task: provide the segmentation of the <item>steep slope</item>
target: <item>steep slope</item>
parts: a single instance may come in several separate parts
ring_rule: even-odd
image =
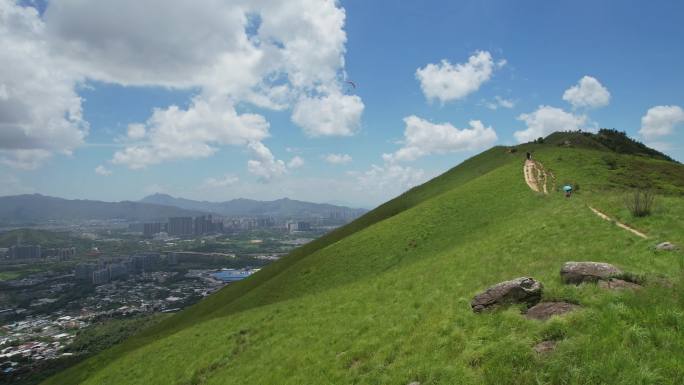
[[[480,383],[670,383],[682,373],[680,362],[684,356],[684,337],[676,331],[684,327],[684,304],[677,253],[653,253],[652,241],[640,239],[596,217],[587,207],[588,202],[621,217],[613,192],[618,184],[606,180],[604,174],[613,172],[603,159],[607,152],[529,144],[518,148],[517,154],[498,146],[468,161],[430,182],[412,190],[350,224],[298,250],[249,279],[229,287],[162,324],[47,381],[53,384],[77,383],[102,384],[342,384],[355,383],[406,384],[415,380],[425,384]],[[545,283],[544,298],[562,298],[582,304],[582,311],[544,323],[522,318],[517,307],[476,315],[469,308],[470,297],[495,282],[520,276],[533,276]],[[682,167],[668,162],[611,154],[619,158],[627,172],[648,168],[647,180],[657,180],[665,194],[661,202],[666,212],[633,224],[646,229],[655,238],[684,244],[680,219],[684,213],[680,184]],[[646,286],[638,292],[608,293],[592,285],[572,287],[562,285],[557,276],[561,263],[571,260],[601,260],[648,277]],[[570,200],[551,190],[547,196],[530,191],[522,175],[522,151],[528,151],[559,179],[582,184],[581,191]],[[552,356],[538,357],[530,348],[536,342],[549,338],[561,341]],[[658,285],[657,274],[669,278],[670,285]]]

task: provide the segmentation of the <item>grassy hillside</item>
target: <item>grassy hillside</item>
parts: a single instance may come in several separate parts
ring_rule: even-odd
[[[518,147],[516,153],[499,146],[469,160],[441,176],[377,208],[351,224],[301,248],[247,280],[231,286],[133,338],[48,380],[48,384],[406,384],[418,380],[422,385],[469,383],[507,384],[676,383],[684,374],[684,299],[681,252],[657,253],[652,248],[657,241],[667,240],[684,245],[684,199],[684,168],[680,165],[643,156],[551,144],[532,144]],[[475,315],[468,304],[473,295],[494,283],[521,276],[532,276],[545,283],[544,299],[565,299],[580,304],[583,310],[542,323],[522,318],[518,307]],[[558,272],[563,261],[594,260],[609,262],[646,277],[644,289],[633,292],[607,292],[591,284],[578,287],[561,285]],[[522,179],[522,159],[528,150],[562,183],[571,182],[582,187],[570,200],[555,192],[546,196],[532,193]],[[661,194],[654,216],[634,220],[620,204],[629,185],[654,184]],[[646,232],[652,238],[644,240],[600,219],[586,207],[589,203]],[[561,341],[550,356],[538,356],[530,347],[546,338]]]

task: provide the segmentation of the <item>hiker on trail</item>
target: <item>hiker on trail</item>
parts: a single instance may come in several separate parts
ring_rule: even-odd
[[[532,156],[530,152],[527,152],[526,155],[527,160],[531,160]]]
[[[566,198],[569,198],[571,195],[572,189],[573,189],[571,185],[565,185],[564,187],[563,185],[563,190],[565,193]]]

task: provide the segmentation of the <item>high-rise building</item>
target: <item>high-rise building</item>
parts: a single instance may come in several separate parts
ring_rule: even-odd
[[[209,232],[209,228],[211,224],[211,217],[210,215],[208,219],[204,216],[194,217],[194,234],[197,235],[201,235],[206,234]]]
[[[74,274],[76,279],[87,281],[92,281],[92,273],[97,270],[99,266],[93,263],[81,263],[83,264],[78,264],[75,268]]]
[[[161,258],[159,254],[151,253],[147,254],[134,255],[129,258],[130,264],[130,268],[134,271],[138,273],[150,270],[155,265],[159,264]]]
[[[92,272],[92,284],[97,285],[108,283],[110,280],[110,270],[107,268],[102,268]]]
[[[59,248],[43,249],[42,252],[43,257],[51,258],[55,258],[61,261],[68,260],[76,256],[76,251],[75,247],[68,247],[66,248]]]
[[[42,251],[40,245],[16,245],[10,247],[8,251],[8,255],[10,259],[37,259],[42,257]]]
[[[150,237],[163,231],[163,224],[159,222],[155,222],[153,223],[144,223],[143,228],[143,235],[147,237]]]
[[[312,227],[310,222],[302,221],[298,221],[297,224],[297,230],[300,231],[310,231]]]
[[[189,217],[173,217],[169,218],[168,227],[168,234],[176,236],[187,236],[193,234],[193,218]]]
[[[109,276],[110,280],[115,280],[120,278],[124,278],[128,275],[129,269],[129,263],[123,262],[118,263],[112,263],[107,266],[109,272]]]

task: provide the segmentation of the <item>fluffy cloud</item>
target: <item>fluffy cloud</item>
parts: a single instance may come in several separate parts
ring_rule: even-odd
[[[437,64],[428,64],[423,68],[416,69],[416,77],[420,82],[421,89],[428,100],[438,100],[443,103],[449,101],[462,99],[479,89],[481,85],[490,79],[495,68],[505,65],[505,61],[500,61],[499,64],[495,64],[490,53],[486,51],[478,51],[468,58],[468,62],[462,64],[460,63],[453,65],[448,60],[443,60]]]
[[[127,134],[128,138],[133,139],[135,140],[144,138],[146,135],[146,128],[144,124],[134,123],[135,124],[130,124],[128,127]]]
[[[326,155],[324,158],[326,162],[333,164],[344,164],[348,163],[352,161],[352,157],[350,155],[346,154],[331,154],[333,153]]]
[[[420,157],[431,154],[441,154],[458,151],[482,149],[492,145],[497,139],[496,132],[490,127],[485,127],[480,120],[473,120],[469,121],[470,128],[459,129],[448,123],[435,124],[413,115],[405,118],[405,128],[402,148],[392,154],[384,154],[383,158],[387,161],[412,161]]]
[[[96,174],[103,176],[108,176],[112,174],[111,170],[108,169],[102,165],[98,165],[94,170]]]
[[[205,179],[203,186],[211,188],[219,188],[231,186],[235,184],[239,181],[239,178],[233,175],[227,174],[222,177],[218,178],[214,178],[212,177]]]
[[[372,165],[370,169],[361,173],[351,173],[357,180],[359,188],[370,194],[381,194],[385,196],[397,195],[405,191],[410,188],[422,183],[427,180],[424,170],[400,165],[393,163],[385,162],[383,166]]]
[[[323,109],[327,102],[333,103],[336,111],[340,106],[340,98],[326,97],[341,88],[339,78],[344,66],[346,35],[344,29],[345,13],[334,0],[296,0],[285,2],[274,0],[253,1],[241,0],[208,0],[199,5],[179,0],[152,0],[148,1],[122,0],[115,3],[99,4],[74,0],[64,0],[49,4],[44,16],[54,45],[72,57],[79,57],[79,67],[89,78],[126,85],[159,85],[177,88],[200,88],[203,94],[229,96],[235,101],[246,101],[265,108],[282,109],[299,99],[313,97]],[[311,128],[311,121],[305,121],[307,131],[325,135],[331,130]],[[351,102],[360,103],[358,97]]]
[[[298,168],[304,165],[305,162],[304,161],[301,157],[297,156],[295,156],[288,162],[287,166],[289,169],[293,169]]]
[[[512,100],[503,98],[497,95],[498,96],[495,96],[494,100],[489,102],[484,103],[485,107],[492,110],[496,110],[499,108],[503,108],[510,109],[514,107],[516,103]]]
[[[639,133],[647,140],[672,134],[675,126],[684,122],[684,110],[678,106],[656,106],[649,109],[646,114],[641,119],[641,126]]]
[[[82,144],[88,131],[88,126],[82,117],[81,99],[74,90],[81,77],[68,64],[51,53],[47,40],[45,25],[34,8],[24,8],[9,0],[0,0],[0,45],[2,52],[0,68],[0,161],[8,166],[26,169],[35,168],[55,153],[69,153]]]
[[[304,97],[300,99],[293,110],[292,121],[303,128],[306,134],[313,137],[324,136],[349,136],[354,134],[358,130],[362,113],[364,109],[364,104],[358,96],[354,95],[344,95],[336,91],[335,93],[320,97]]]
[[[16,169],[29,170],[35,169],[42,165],[45,161],[51,157],[53,153],[51,151],[43,149],[14,149],[6,150],[2,149],[0,152],[0,163]]]
[[[261,141],[268,136],[269,123],[259,114],[238,114],[227,100],[217,98],[208,101],[198,96],[187,110],[174,106],[164,109],[156,109],[145,125],[129,125],[129,136],[140,138],[145,136],[147,141],[130,145],[114,154],[113,164],[123,164],[133,169],[137,169],[174,159],[207,157],[214,154],[220,145],[244,145],[248,143]]]
[[[247,145],[253,159],[249,160],[247,164],[248,171],[258,177],[261,182],[268,182],[273,179],[284,175],[287,171],[285,163],[281,160],[277,160],[268,148],[260,142],[251,142]]]
[[[261,141],[268,133],[268,125],[260,115],[238,113],[235,106],[246,104],[277,110],[294,108],[292,120],[311,136],[350,135],[359,129],[363,103],[359,97],[341,94],[347,34],[344,30],[345,12],[335,0],[296,0],[285,2],[274,0],[208,0],[199,5],[180,0],[120,1],[100,4],[78,0],[50,1],[41,19],[34,7],[21,7],[11,0],[0,0],[0,43],[3,48],[3,64],[0,69],[0,147],[3,162],[27,164],[26,160],[14,159],[10,150],[23,150],[23,159],[32,150],[67,153],[83,143],[88,128],[81,115],[81,101],[74,89],[79,81],[94,80],[129,86],[159,86],[197,91],[190,107],[184,110],[174,106],[155,110],[146,123],[133,122],[128,128],[126,147],[114,155],[113,162],[136,168],[175,159],[207,156],[225,145],[243,146],[252,141]],[[315,114],[304,110],[306,106],[315,108]],[[180,118],[183,122],[176,124],[169,117]]]
[[[535,111],[531,113],[519,115],[518,119],[524,122],[528,128],[514,133],[515,138],[521,143],[531,141],[540,137],[544,137],[556,131],[575,131],[584,128],[587,122],[587,117],[584,115],[575,115],[558,108],[542,105]]]
[[[610,93],[596,78],[589,76],[585,76],[579,80],[578,84],[573,86],[565,91],[562,98],[576,108],[584,107],[591,108],[596,108],[608,105],[610,100]]]

